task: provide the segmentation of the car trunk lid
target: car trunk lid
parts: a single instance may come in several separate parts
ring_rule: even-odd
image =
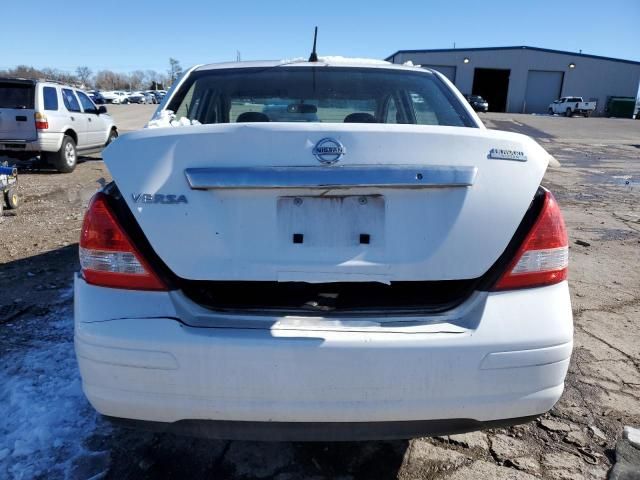
[[[440,281],[478,278],[487,271],[505,249],[528,208],[546,169],[548,154],[532,140],[522,135],[474,128],[413,125],[284,123],[276,124],[228,124],[150,129],[122,136],[104,152],[105,161],[127,203],[153,249],[176,275],[189,280],[329,283],[334,282],[359,282]],[[345,149],[340,159],[333,165],[322,165],[314,155],[314,148],[326,138]]]

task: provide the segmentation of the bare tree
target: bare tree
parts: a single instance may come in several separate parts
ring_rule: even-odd
[[[88,86],[89,86],[89,82],[93,72],[86,66],[79,66],[76,70],[76,74],[79,80],[83,85]]]
[[[167,71],[169,78],[169,82],[172,84],[182,73],[182,68],[178,60],[170,57],[169,61],[170,67],[168,71]]]
[[[129,76],[109,70],[100,70],[95,77],[95,84],[98,89],[105,90],[112,90],[129,89]]]
[[[131,89],[136,90],[140,90],[144,84],[145,74],[142,70],[137,70],[129,73],[129,82],[131,86]]]
[[[43,77],[43,72],[30,66],[24,65],[19,65],[14,68],[9,70],[8,71],[9,76],[19,77],[20,78],[37,79]]]

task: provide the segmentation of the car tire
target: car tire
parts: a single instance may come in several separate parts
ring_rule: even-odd
[[[572,112],[571,108],[567,108],[565,111],[565,116],[568,117],[572,117]]]
[[[17,191],[17,188],[13,187],[11,187],[4,193],[6,203],[8,208],[11,209],[17,209],[19,204],[19,199]]]
[[[548,113],[549,115],[553,115],[554,113],[552,108],[548,108]]]
[[[105,144],[105,147],[109,145],[111,143],[118,137],[118,133],[117,130],[113,129],[112,129],[109,134],[107,141]]]
[[[65,135],[63,138],[62,144],[60,150],[52,155],[51,163],[60,173],[71,173],[75,168],[77,164],[77,151],[75,142],[72,137]]]

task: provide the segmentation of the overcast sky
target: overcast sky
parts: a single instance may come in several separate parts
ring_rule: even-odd
[[[319,25],[318,49],[320,54],[383,58],[401,49],[420,49],[466,47],[526,45],[594,54],[640,61],[640,0],[559,0],[433,1],[373,0],[358,2],[345,0],[251,1],[182,0],[178,1],[110,1],[93,2],[70,0],[60,2],[22,0],[4,2],[1,8],[3,20],[0,30],[0,69],[23,64],[36,67],[50,67],[73,72],[78,65],[88,65],[92,70],[107,69],[126,72],[136,69],[167,70],[169,57],[176,57],[184,68],[194,64],[233,60],[239,50],[243,60],[291,58],[308,55],[311,46],[313,25]]]

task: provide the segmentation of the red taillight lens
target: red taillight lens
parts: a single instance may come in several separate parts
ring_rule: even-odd
[[[538,218],[502,276],[492,290],[505,290],[555,284],[567,279],[568,269],[568,238],[563,218],[555,198],[549,191],[545,191],[545,197],[543,206]]]
[[[35,125],[37,130],[44,130],[49,128],[49,126],[47,116],[39,112],[35,112]]]
[[[122,228],[111,210],[103,193],[97,193],[91,201],[82,226],[79,251],[83,278],[89,283],[101,286],[129,289],[150,290],[168,290],[166,286],[144,259],[140,252],[136,249],[128,236]]]

